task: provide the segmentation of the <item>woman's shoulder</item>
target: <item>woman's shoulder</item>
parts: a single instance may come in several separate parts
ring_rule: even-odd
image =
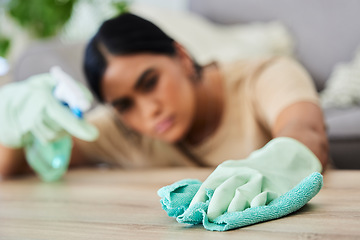
[[[99,105],[94,106],[90,111],[85,114],[85,117],[88,119],[107,118],[110,118],[111,114],[111,110],[110,107],[102,104],[97,104]]]
[[[275,64],[280,64],[285,66],[290,65],[296,62],[292,57],[288,56],[273,56],[271,57],[258,57],[243,59],[238,60],[230,62],[222,62],[218,63],[219,68],[225,81],[231,85],[236,84],[240,84],[238,83],[243,82],[250,81],[257,76],[269,67]]]
[[[237,61],[225,62],[219,62],[218,64],[224,73],[232,74],[236,73],[249,74],[255,71],[261,70],[262,69],[276,62],[282,62],[286,63],[293,62],[295,61],[293,57],[289,56],[272,56],[270,57],[257,57],[235,60]]]

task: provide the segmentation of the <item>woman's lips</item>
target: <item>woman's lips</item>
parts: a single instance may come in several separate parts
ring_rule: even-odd
[[[165,132],[173,126],[174,122],[173,117],[169,117],[155,125],[155,130],[157,134],[161,134]]]

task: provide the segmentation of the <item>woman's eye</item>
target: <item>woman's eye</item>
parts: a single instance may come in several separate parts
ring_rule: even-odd
[[[117,104],[115,105],[117,106],[115,106],[117,110],[121,113],[125,113],[126,111],[130,110],[133,105],[133,102],[129,99],[125,99],[127,100],[123,100]]]
[[[145,82],[143,86],[143,90],[146,92],[148,92],[154,89],[158,81],[158,77],[157,75],[155,76],[150,77],[146,82]]]

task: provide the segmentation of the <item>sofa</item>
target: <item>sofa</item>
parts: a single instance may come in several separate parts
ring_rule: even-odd
[[[326,89],[328,80],[335,66],[340,63],[350,61],[360,41],[360,15],[358,11],[360,7],[360,1],[356,0],[318,0],[314,1],[306,0],[272,0],[189,0],[187,8],[192,13],[196,13],[217,24],[224,26],[230,26],[236,24],[245,24],[259,22],[279,21],[284,24],[291,34],[295,43],[295,56],[305,67],[311,75],[319,92]],[[350,169],[360,169],[360,107],[355,105],[350,107],[334,108],[324,108],[327,129],[330,145],[330,153],[332,164],[335,168]],[[34,74],[45,72],[53,65],[59,65],[67,72],[75,78],[84,81],[84,76],[81,70],[81,65],[84,47],[84,43],[63,45],[56,41],[38,43],[25,51],[13,68],[13,77],[15,81],[22,80]]]

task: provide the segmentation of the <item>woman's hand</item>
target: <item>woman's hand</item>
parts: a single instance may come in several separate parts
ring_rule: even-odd
[[[17,173],[23,172],[22,169],[28,169],[25,163],[22,148],[33,136],[43,143],[47,143],[60,137],[65,133],[72,135],[82,140],[91,141],[96,139],[98,134],[97,129],[82,119],[75,116],[68,107],[65,106],[52,95],[57,82],[52,74],[39,74],[21,82],[11,83],[6,85],[0,89],[0,153],[1,157],[0,162],[0,175],[4,177]],[[84,87],[78,88],[87,96],[91,96],[90,92]]]
[[[228,160],[218,166],[215,170],[203,183],[191,202],[189,209],[195,204],[199,202],[205,202],[209,199],[208,194],[208,190],[213,191],[207,212],[208,219],[212,221],[226,212],[238,212],[253,207],[264,206],[290,190],[298,184],[306,177],[315,172],[321,172],[322,167],[316,156],[303,144],[291,138],[280,137],[272,140],[262,148],[254,152],[247,158],[243,160]]]
[[[89,141],[96,139],[98,133],[95,127],[89,124],[83,120],[73,115],[72,112],[53,96],[53,92],[56,82],[50,74],[38,74],[24,81],[9,84],[0,89],[0,143],[11,148],[19,148],[23,147],[29,134],[33,134],[38,139],[42,142],[48,142],[54,140],[63,130],[78,138]]]

